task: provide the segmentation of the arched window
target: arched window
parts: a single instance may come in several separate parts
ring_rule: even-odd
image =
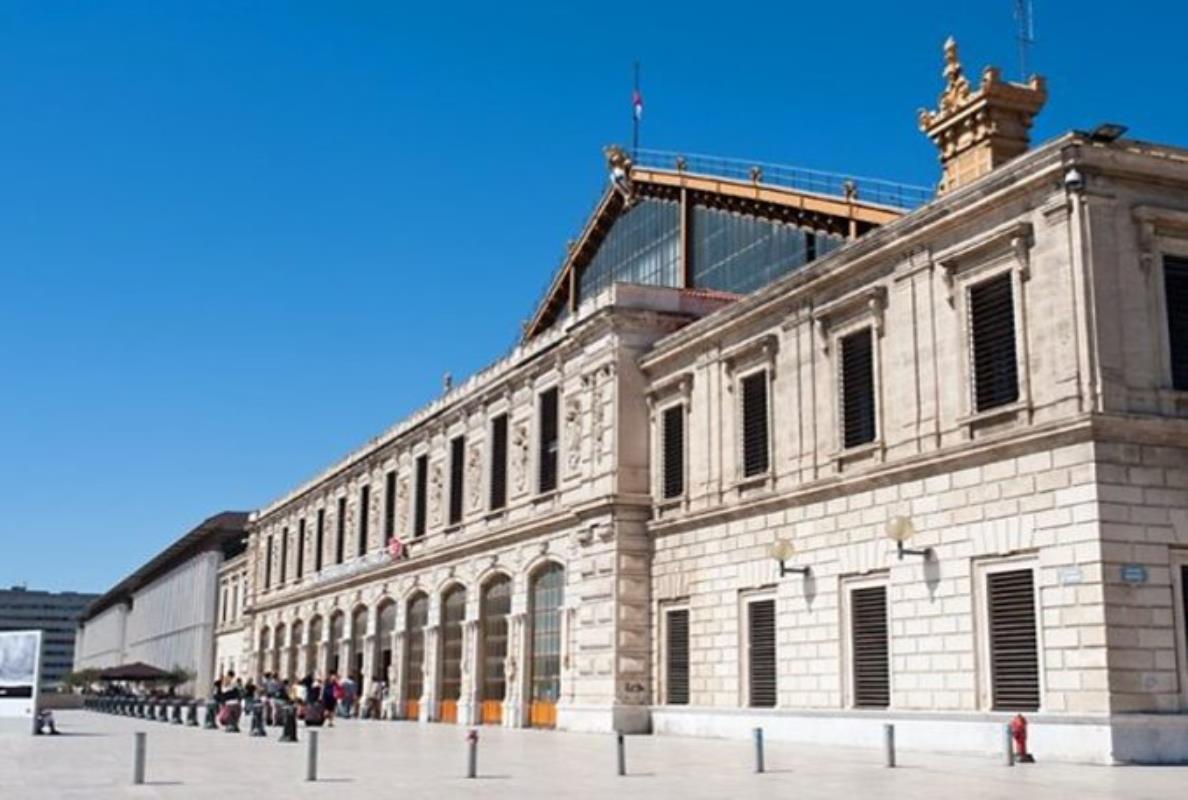
[[[511,606],[511,579],[504,575],[498,575],[489,580],[482,589],[480,616],[481,621],[480,694],[481,700],[480,719],[483,724],[499,724],[502,719],[502,703],[506,696],[505,662],[508,648],[508,617]]]
[[[363,682],[364,678],[363,671],[365,640],[367,625],[367,615],[368,611],[366,607],[360,606],[354,612],[352,616],[351,641],[351,674],[358,685],[359,692],[363,692]]]
[[[279,673],[281,668],[281,655],[284,648],[285,628],[283,625],[278,625],[274,630],[274,636],[273,647],[270,670],[274,673]]]
[[[290,624],[290,649],[287,667],[287,677],[291,680],[298,680],[302,677],[299,673],[300,667],[300,652],[303,641],[303,626],[301,620],[296,620]]]
[[[455,585],[446,591],[442,597],[441,626],[441,689],[438,719],[443,722],[457,722],[457,703],[460,697],[463,647],[463,622],[465,615],[466,591],[461,585]]]
[[[261,628],[259,642],[259,646],[257,656],[257,677],[261,677],[267,669],[267,655],[271,642],[271,630],[266,626]]]
[[[337,611],[332,615],[330,623],[329,662],[328,673],[339,673],[341,667],[340,660],[340,652],[344,636],[345,616],[342,611]]]
[[[556,704],[560,694],[561,652],[561,616],[564,597],[564,568],[559,564],[549,563],[538,570],[532,578],[530,594],[531,635],[530,680],[530,724],[535,727],[554,727],[556,723]]]
[[[419,593],[408,601],[406,616],[406,645],[405,718],[414,719],[419,718],[420,701],[424,687],[425,627],[428,623],[429,597],[423,593]]]
[[[390,682],[393,678],[391,671],[393,656],[393,636],[395,631],[397,604],[390,600],[385,600],[379,607],[377,625],[377,634],[379,638],[379,661],[375,676],[386,682]]]
[[[317,677],[322,677],[319,673],[318,654],[318,650],[321,645],[323,636],[323,619],[319,616],[315,616],[310,620],[309,644],[307,662],[307,672]]]

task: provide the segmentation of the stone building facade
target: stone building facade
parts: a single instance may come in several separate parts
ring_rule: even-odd
[[[513,353],[252,517],[248,558],[248,668],[292,677],[336,671],[389,682],[400,717],[431,721],[742,736],[759,724],[774,738],[873,744],[893,720],[903,747],[986,752],[1000,748],[1002,725],[1020,711],[1031,719],[1034,748],[1046,757],[1105,762],[1188,760],[1188,402],[1188,151],[1117,138],[1116,132],[1071,133],[1026,152],[1026,132],[1045,97],[1043,80],[1007,85],[989,68],[977,90],[965,79],[950,42],[940,106],[920,123],[941,148],[942,194],[912,211],[868,199],[870,186],[805,187],[769,168],[711,176],[683,156],[667,167],[611,150],[611,185]]]

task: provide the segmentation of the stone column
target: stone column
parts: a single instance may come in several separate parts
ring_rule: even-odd
[[[527,710],[528,701],[527,674],[528,645],[526,634],[526,612],[520,611],[508,615],[508,652],[505,662],[505,674],[506,690],[503,708],[503,725],[507,727],[525,727],[528,721]]]
[[[406,676],[404,652],[406,636],[404,630],[398,629],[392,635],[392,649],[393,653],[392,672],[389,678],[389,697],[394,698],[396,706],[396,718],[404,719],[405,682]]]
[[[458,713],[458,725],[472,725],[478,723],[478,688],[481,684],[481,672],[478,666],[478,627],[479,623],[477,619],[470,619],[463,622],[463,646],[461,666],[461,680]]]
[[[431,721],[438,719],[437,707],[439,684],[438,675],[440,626],[436,624],[430,624],[424,628],[424,689],[420,706],[420,722]]]

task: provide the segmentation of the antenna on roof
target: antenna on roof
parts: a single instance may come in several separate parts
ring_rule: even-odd
[[[1026,83],[1030,74],[1029,64],[1031,47],[1035,44],[1033,13],[1032,0],[1015,0],[1014,14],[1017,25],[1017,32],[1016,36],[1019,50],[1020,74],[1020,80]]]

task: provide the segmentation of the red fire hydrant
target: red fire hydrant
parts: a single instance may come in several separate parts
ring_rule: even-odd
[[[1027,721],[1024,716],[1020,713],[1013,718],[1010,724],[1011,733],[1014,740],[1016,757],[1016,761],[1020,763],[1034,763],[1035,759],[1027,750]]]

